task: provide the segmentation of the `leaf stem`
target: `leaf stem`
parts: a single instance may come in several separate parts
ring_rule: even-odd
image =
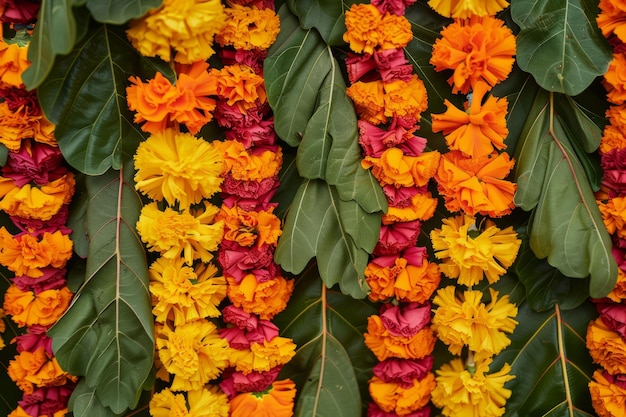
[[[315,398],[318,399],[323,388],[323,384],[327,342],[327,296],[326,298],[327,290],[326,286],[322,282],[320,299],[321,303],[321,312],[322,316],[321,320],[322,324],[322,329],[321,334],[322,340],[320,356],[321,357],[320,366],[320,376],[318,380],[318,385],[317,385]],[[311,416],[317,416],[317,410],[319,401],[315,400]]]
[[[568,408],[569,416],[574,417],[574,407],[572,401],[570,390],[569,380],[567,372],[567,361],[565,357],[564,350],[565,350],[563,338],[563,334],[562,319],[558,302],[555,306],[555,310],[557,318],[557,335],[558,345],[559,359],[561,363],[561,370],[563,378],[564,387]]]

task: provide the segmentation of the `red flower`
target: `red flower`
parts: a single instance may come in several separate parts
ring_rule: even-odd
[[[373,374],[385,382],[394,382],[405,388],[411,387],[415,379],[422,379],[429,373],[432,368],[434,359],[431,354],[421,359],[411,359],[389,358],[379,363],[373,367]]]
[[[39,0],[0,0],[0,11],[3,11],[0,15],[0,22],[4,23],[21,24],[26,25],[32,23],[37,19],[41,1]]]

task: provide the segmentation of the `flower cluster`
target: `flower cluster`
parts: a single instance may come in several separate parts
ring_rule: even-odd
[[[374,367],[368,390],[373,401],[368,408],[368,416],[430,415],[429,400],[435,386],[434,375],[430,372],[433,362],[432,353],[436,339],[430,326],[431,316],[430,298],[440,281],[440,273],[436,264],[429,262],[425,247],[416,246],[422,222],[433,216],[437,201],[427,189],[429,181],[435,174],[441,156],[437,151],[425,152],[426,140],[413,134],[419,128],[420,114],[427,109],[427,94],[424,84],[414,73],[402,49],[412,40],[411,26],[404,15],[405,9],[414,1],[355,4],[346,13],[346,32],[343,37],[353,52],[349,53],[346,62],[350,85],[346,92],[354,103],[358,117],[359,141],[365,155],[361,166],[370,170],[382,187],[388,203],[388,211],[383,215],[379,240],[364,273],[370,289],[369,300],[384,302],[378,315],[369,317],[364,342],[380,362]]]
[[[136,228],[149,250],[160,255],[150,267],[150,287],[156,324],[157,376],[170,385],[152,397],[149,410],[153,416],[166,415],[180,409],[195,415],[240,416],[271,410],[273,416],[290,416],[294,410],[295,386],[290,380],[275,381],[282,366],[296,354],[292,340],[279,336],[279,329],[268,320],[284,309],[293,289],[293,281],[285,279],[272,257],[280,232],[280,220],[272,213],[276,205],[270,201],[278,186],[278,172],[282,164],[282,152],[277,144],[263,79],[262,66],[266,51],[276,38],[280,24],[271,2],[264,1],[251,5],[233,4],[225,8],[219,2],[165,1],[163,6],[130,26],[129,38],[145,36],[136,45],[142,54],[151,55],[144,48],[148,43],[163,58],[170,59],[163,51],[177,50],[176,82],[172,83],[159,73],[147,83],[131,76],[127,94],[129,108],[136,112],[135,119],[151,136],[138,146],[135,157],[136,188],[154,201],[144,206]],[[155,48],[154,38],[142,32],[153,25],[182,18],[194,20],[195,12],[185,7],[200,6],[218,9],[200,35],[204,40],[189,40],[182,51],[180,40],[165,39]],[[204,42],[204,50],[214,40],[221,45],[219,56],[225,65],[222,69],[212,68],[205,62],[207,56],[193,47],[195,41]],[[225,129],[226,141],[208,141],[195,136],[212,119]],[[214,205],[220,192],[221,207]]]
[[[0,141],[10,150],[0,177],[0,209],[10,218],[12,225],[0,227],[0,264],[13,273],[11,284],[4,295],[1,315],[10,317],[25,332],[12,340],[16,345],[17,355],[10,361],[7,371],[8,375],[24,393],[11,417],[38,417],[44,415],[64,415],[67,411],[68,400],[77,379],[61,368],[52,350],[52,340],[45,334],[67,309],[73,295],[67,286],[66,266],[73,253],[73,244],[69,237],[71,230],[66,225],[69,204],[74,192],[74,175],[65,164],[54,137],[54,127],[43,115],[35,92],[26,91],[20,77],[27,66],[26,55],[28,44],[28,34],[24,25],[31,23],[38,4],[28,3],[23,10],[11,1],[4,5],[1,21],[13,24],[17,31],[12,43],[0,42]],[[6,344],[2,341],[0,348]]]
[[[595,195],[605,225],[613,240],[613,254],[619,267],[617,281],[613,290],[603,299],[594,300],[599,316],[596,320],[590,323],[587,330],[586,344],[593,361],[602,368],[595,371],[589,385],[593,407],[599,417],[623,416],[626,409],[626,328],[626,266],[624,262],[626,251],[626,229],[624,221],[626,217],[624,202],[626,195],[626,177],[622,162],[622,155],[626,155],[626,127],[624,115],[624,105],[626,86],[622,74],[626,69],[625,27],[626,11],[621,4],[612,0],[601,0],[600,5],[600,13],[597,19],[598,25],[613,47],[613,59],[603,80],[610,106],[605,115],[609,121],[604,130],[599,149],[602,167],[604,172],[600,190]]]
[[[506,124],[508,101],[488,94],[493,86],[507,78],[514,62],[515,38],[504,22],[491,16],[508,5],[505,1],[469,2],[430,0],[429,5],[442,15],[455,18],[454,22],[443,28],[440,38],[434,43],[431,61],[436,71],[453,70],[448,82],[452,87],[452,92],[468,95],[462,108],[445,99],[446,112],[432,115],[432,131],[442,133],[449,149],[441,158],[435,178],[448,211],[459,214],[443,220],[442,226],[431,231],[430,238],[441,272],[458,283],[438,290],[433,300],[436,309],[432,320],[434,332],[452,354],[460,356],[436,371],[436,387],[432,394],[433,404],[440,408],[444,416],[467,415],[502,416],[505,410],[504,405],[512,392],[503,385],[512,378],[508,364],[495,373],[488,373],[492,358],[511,343],[508,336],[516,327],[517,307],[490,287],[488,295],[471,288],[486,279],[490,285],[496,283],[515,261],[521,242],[511,226],[501,230],[491,219],[505,216],[514,209],[513,196],[517,186],[506,179],[515,163],[505,152],[508,130]]]

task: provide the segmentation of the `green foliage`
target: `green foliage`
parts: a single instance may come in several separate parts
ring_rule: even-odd
[[[141,207],[141,201],[134,189],[132,181],[133,169],[128,166],[118,172],[110,170],[104,175],[87,178],[87,188],[90,200],[86,216],[90,243],[85,280],[75,296],[68,310],[48,333],[53,339],[53,349],[62,367],[72,374],[84,376],[85,385],[73,399],[75,407],[90,407],[83,409],[73,409],[75,415],[90,415],[87,411],[109,409],[109,415],[122,414],[126,409],[135,407],[140,392],[150,374],[153,362],[154,342],[153,327],[145,250],[135,230],[135,226]],[[99,404],[87,399],[91,392],[95,394]]]
[[[532,74],[540,86],[547,90],[572,95],[577,95],[587,88],[596,77],[604,74],[612,57],[608,43],[599,30],[595,21],[597,13],[597,2],[593,0],[517,0],[511,2],[511,16],[521,29],[517,37],[517,63],[523,70]]]
[[[338,283],[343,294],[349,294],[356,298],[364,298],[368,291],[364,276],[364,271],[368,261],[368,257],[378,240],[381,214],[369,214],[353,201],[343,201],[339,197],[335,187],[319,180],[304,180],[291,204],[275,254],[275,260],[287,271],[297,274],[303,271],[311,258],[316,257],[321,278],[329,288]]]
[[[571,99],[540,91],[537,95],[516,149],[517,161],[515,175],[518,187],[514,203],[526,211],[533,210],[529,224],[530,246],[538,258],[547,258],[549,263],[559,269],[561,273],[569,277],[582,278],[590,275],[590,296],[603,297],[613,288],[617,275],[617,267],[611,253],[612,244],[599,212],[587,174],[593,172],[583,167],[592,163],[586,160],[586,154],[598,146],[598,136],[589,132],[599,129],[589,119],[582,116]],[[577,135],[581,131],[588,134]],[[599,181],[592,178],[592,183]]]
[[[343,45],[343,35],[346,31],[344,13],[346,9],[356,1],[351,1],[347,4],[342,1],[328,0],[287,0],[291,12],[298,16],[302,28],[307,29],[315,28],[327,44],[332,45]]]
[[[157,8],[161,5],[163,0],[87,0],[87,6],[95,20],[103,23],[122,24],[132,19],[143,16],[149,9]]]
[[[367,381],[371,376],[371,368],[376,362],[376,357],[364,346],[363,335],[367,326],[367,317],[377,313],[377,308],[370,303],[353,299],[337,291],[327,290],[319,278],[316,268],[312,265],[297,279],[294,292],[286,310],[276,317],[274,321],[280,328],[283,336],[292,338],[298,347],[296,355],[282,370],[283,375],[292,378],[297,385],[298,391],[295,414],[298,417],[311,416],[361,417],[362,407],[368,402]]]
[[[66,161],[76,169],[88,175],[101,175],[110,168],[120,169],[124,162],[131,159],[138,144],[144,137],[138,125],[133,123],[133,116],[127,107],[125,92],[129,75],[136,75],[142,78],[151,78],[158,71],[173,79],[173,71],[162,62],[143,57],[129,44],[122,27],[96,24],[92,22],[89,32],[79,44],[66,56],[57,57],[54,67],[38,91],[41,104],[46,115],[56,126],[55,135]]]

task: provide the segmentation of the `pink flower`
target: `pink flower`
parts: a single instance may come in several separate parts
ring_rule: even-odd
[[[34,416],[52,416],[59,411],[67,408],[69,398],[76,384],[69,382],[62,386],[40,387],[36,387],[32,393],[23,395],[22,400],[18,401],[19,406],[29,415]]]
[[[2,170],[3,176],[13,179],[16,186],[21,188],[26,184],[32,182],[39,185],[44,185],[60,178],[68,172],[67,168],[62,165],[63,161],[63,157],[59,149],[42,143],[28,141],[24,141],[18,152],[10,152],[6,163]]]
[[[230,398],[234,397],[237,393],[246,392],[261,392],[266,390],[276,379],[282,368],[282,366],[277,366],[265,372],[252,371],[252,372],[246,375],[231,368],[225,371],[222,376],[223,380],[219,385],[223,392]]]
[[[400,16],[404,16],[406,8],[413,4],[417,0],[372,0],[371,3],[373,5],[383,14],[387,12]]]
[[[5,8],[1,16],[0,14],[0,22],[7,23],[27,25],[36,21],[37,19],[41,1],[39,0],[0,0],[0,9]]]
[[[597,310],[603,322],[607,327],[620,335],[626,341],[626,304],[622,303],[602,302],[598,302],[596,305]]]
[[[367,417],[398,417],[398,414],[394,413],[390,413],[386,412],[379,408],[374,402],[369,404],[367,412]],[[428,405],[420,409],[404,415],[401,417],[430,417],[431,413]]]
[[[273,117],[272,119],[263,120],[256,124],[241,127],[235,126],[231,129],[227,130],[225,134],[227,140],[236,140],[242,143],[246,149],[248,149],[254,146],[275,145],[277,139],[274,127]]]
[[[253,331],[258,325],[259,320],[257,316],[246,312],[241,309],[236,307],[232,305],[229,305],[222,310],[223,320],[227,323],[233,324],[239,328],[245,330],[249,331]]]
[[[431,322],[431,307],[429,303],[422,304],[412,303],[401,306],[395,306],[391,304],[384,304],[381,308],[380,317],[383,324],[392,335],[406,337],[412,337]]]
[[[359,142],[367,156],[380,157],[383,152],[388,148],[400,146],[410,141],[410,143],[401,148],[405,153],[412,156],[417,156],[422,153],[426,145],[426,139],[424,138],[413,136],[414,128],[409,130],[400,124],[396,123],[399,119],[395,118],[387,129],[383,129],[364,120],[359,120],[357,124],[359,128]]]
[[[427,186],[419,187],[414,186],[412,187],[396,187],[390,184],[383,186],[383,192],[385,195],[389,204],[389,206],[394,207],[403,208],[411,206],[413,197],[418,194],[423,194],[427,192]]]
[[[66,275],[66,269],[62,268],[47,267],[40,269],[43,274],[41,277],[33,278],[26,275],[16,276],[10,279],[21,291],[33,291],[36,295],[44,291],[51,289],[61,289],[67,284]]]
[[[237,105],[229,106],[225,101],[219,100],[217,103],[214,115],[217,122],[220,126],[230,129],[235,127],[242,128],[258,124],[269,113],[270,109],[269,105],[267,103],[262,105],[258,104],[254,107],[247,109],[246,113],[241,113]]]
[[[602,155],[601,162],[601,166],[604,172],[602,181],[602,185],[608,189],[608,193],[611,198],[622,196],[626,193],[626,149],[614,149]]]
[[[407,82],[411,80],[413,73],[413,67],[409,63],[405,56],[403,49],[387,49],[385,50],[375,51],[373,57],[375,61],[382,80],[386,83],[398,80],[401,80]]]
[[[251,50],[235,50],[228,48],[221,49],[219,54],[223,65],[243,64],[253,69],[256,74],[263,74],[263,62],[267,54],[267,50],[259,50],[255,49]],[[231,1],[231,3],[237,3],[235,0],[235,2]]]
[[[408,222],[399,222],[388,225],[381,225],[379,240],[373,252],[374,255],[386,255],[398,253],[416,244],[419,234],[421,225],[419,220]]]
[[[52,216],[50,220],[44,221],[37,219],[30,219],[14,216],[10,216],[11,221],[23,232],[29,232],[39,234],[46,232],[54,233],[55,231],[59,230],[64,234],[70,234],[72,230],[65,226],[69,215],[69,206],[65,203],[54,216]]]
[[[238,284],[248,274],[252,274],[256,277],[258,282],[263,282],[272,279],[276,276],[276,266],[273,260],[272,246],[266,244],[259,247],[242,247],[237,242],[224,240],[221,245],[218,254],[218,259],[223,269],[224,276],[234,277]]]
[[[247,181],[234,179],[231,174],[226,175],[222,184],[222,192],[225,194],[229,194],[244,198],[253,198],[263,200],[263,196],[271,192],[275,192],[279,185],[279,181],[277,177],[266,178],[259,182],[255,181]]]
[[[218,331],[221,338],[226,340],[231,348],[241,350],[246,349],[250,347],[250,341],[246,338],[245,333],[242,329],[235,327],[230,327],[226,328],[222,328]]]
[[[46,353],[49,357],[53,357],[52,344],[52,339],[46,335],[47,327],[39,325],[33,325],[27,328],[28,333],[16,336],[14,340],[16,343],[16,348],[19,353],[26,351],[33,352],[43,347]]]
[[[355,54],[348,51],[346,61],[346,67],[350,83],[353,84],[360,80],[367,82],[379,79],[379,73],[374,72],[377,67],[375,62],[370,54]]]
[[[9,87],[11,88],[0,89],[0,96],[7,104],[9,109],[13,112],[17,111],[20,107],[24,106],[27,110],[27,116],[39,116],[41,112],[38,101],[36,92],[14,87]],[[0,4],[3,2],[0,0]]]
[[[373,374],[385,382],[394,382],[406,388],[411,387],[416,379],[420,380],[428,374],[432,368],[434,359],[433,356],[427,356],[422,359],[411,359],[389,358],[379,363],[373,367]]]

